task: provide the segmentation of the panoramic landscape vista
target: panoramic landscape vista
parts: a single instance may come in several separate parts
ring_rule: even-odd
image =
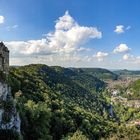
[[[0,140],[140,140],[140,18],[140,0],[45,0],[0,0]]]

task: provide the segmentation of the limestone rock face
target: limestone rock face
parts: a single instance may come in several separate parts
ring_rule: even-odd
[[[5,46],[3,42],[0,42],[0,133],[0,139],[7,139],[7,135],[8,133],[11,134],[11,132],[18,135],[20,140],[22,139],[22,137],[20,131],[20,127],[21,121],[18,113],[16,109],[15,103],[11,93],[11,89],[9,85],[8,86],[8,81],[9,67],[9,51],[7,47]],[[5,134],[1,133],[3,132],[8,132]]]
[[[0,42],[0,71],[5,72],[3,73],[8,73],[9,69],[9,51],[7,47],[5,46],[3,42]]]
[[[16,131],[20,133],[20,123],[21,123],[19,115],[16,110],[15,104],[13,98],[11,94],[11,88],[5,83],[0,82],[0,129],[11,129]]]
[[[10,93],[11,95],[10,91],[10,87],[7,86],[7,84],[0,82],[0,100],[5,101],[7,98],[7,96],[11,96]]]

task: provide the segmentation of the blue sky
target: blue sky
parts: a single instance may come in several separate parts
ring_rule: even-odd
[[[10,50],[10,65],[23,65],[31,63],[44,63],[50,65],[59,65],[67,67],[71,66],[78,67],[102,67],[112,69],[140,69],[139,63],[140,63],[139,41],[140,29],[140,19],[139,21],[140,13],[140,8],[139,10],[140,1],[138,0],[76,0],[35,0],[11,0],[0,0],[0,40],[4,41]]]

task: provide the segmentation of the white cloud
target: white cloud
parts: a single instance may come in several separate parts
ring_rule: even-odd
[[[124,33],[124,26],[122,25],[117,25],[114,31],[115,32],[118,34]]]
[[[77,53],[83,51],[87,51],[88,49],[82,46],[91,39],[100,38],[102,37],[102,33],[95,27],[91,27],[81,26],[70,16],[68,12],[65,13],[65,14],[56,21],[55,30],[56,31],[47,34],[45,38],[38,40],[18,41],[5,42],[11,52],[13,57],[16,56],[20,56],[43,55],[53,54],[55,55],[66,54],[70,54]]]
[[[135,56],[130,54],[126,54],[123,56],[123,60],[124,60],[132,64],[132,63],[135,64],[140,64],[140,56]]]
[[[131,28],[131,26],[124,27],[124,25],[117,25],[115,28],[114,32],[116,32],[118,34],[124,33],[126,30],[130,30]]]
[[[70,16],[68,12],[66,12],[64,16],[60,17],[59,20],[57,20],[55,27],[55,31],[53,33],[49,33],[47,36],[48,40],[48,46],[51,48],[55,48],[57,52],[60,51],[58,52],[70,53],[77,50],[77,48],[87,42],[89,39],[100,38],[102,37],[102,33],[101,32],[96,29],[98,28],[93,27],[89,27],[81,26]]]
[[[132,49],[130,48],[125,44],[120,44],[120,45],[116,47],[113,51],[113,53],[117,54],[118,53],[128,52],[128,51]]]
[[[66,11],[64,15],[65,16],[59,17],[59,18],[56,22],[55,29],[58,30],[66,30],[70,29],[75,26],[78,25],[72,17],[70,16],[68,11]]]
[[[140,64],[140,56],[136,56],[138,57],[135,57],[135,59],[134,63],[136,64]]]
[[[44,54],[53,53],[53,50],[49,48],[48,47],[46,43],[46,39],[41,39],[43,40],[37,40],[21,41],[17,41],[5,42],[6,46],[8,46],[9,50],[10,49],[12,56],[16,56],[25,55],[25,56],[33,54],[42,54],[40,53]]]
[[[99,51],[98,53],[97,51],[96,55],[93,55],[93,57],[98,59],[98,61],[102,61],[104,58],[108,56],[108,53]]]
[[[129,58],[129,54],[125,54],[123,57],[124,60],[128,60]]]
[[[134,60],[135,59],[133,55],[128,54],[124,54],[123,56],[123,60],[132,60],[133,59]]]
[[[0,24],[3,24],[5,20],[4,16],[0,15]]]

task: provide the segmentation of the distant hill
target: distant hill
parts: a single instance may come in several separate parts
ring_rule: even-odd
[[[63,75],[64,75],[69,78],[73,81],[77,83],[79,85],[89,90],[99,91],[101,89],[105,88],[105,83],[97,77],[94,76],[96,75],[91,74],[84,69],[82,68],[71,68],[73,69],[67,68],[63,68],[58,66],[54,66],[56,67],[53,67],[56,71]]]
[[[125,69],[123,70],[119,70],[113,71],[115,74],[120,75],[129,75],[127,76],[131,75],[129,76],[134,75],[140,75],[140,71],[136,70],[138,71],[134,71]]]
[[[138,100],[139,99],[140,101],[140,79],[137,80],[131,83],[130,84],[127,89],[130,91],[131,95],[127,95],[128,97],[128,99],[134,99]]]
[[[106,80],[116,80],[120,77],[119,76],[111,71],[107,70],[108,69],[98,68],[80,68],[82,69],[77,69],[77,70],[82,72],[82,71],[90,75],[99,78],[97,79]]]

